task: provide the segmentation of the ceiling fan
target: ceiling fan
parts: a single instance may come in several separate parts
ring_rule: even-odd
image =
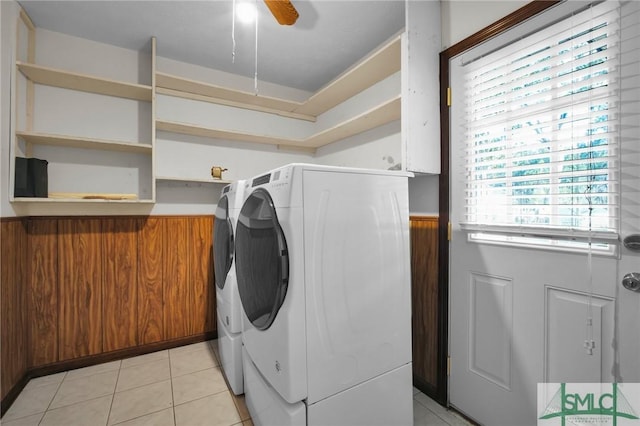
[[[264,1],[279,24],[284,25],[293,25],[296,21],[299,16],[297,11],[293,5],[290,0],[264,0]]]

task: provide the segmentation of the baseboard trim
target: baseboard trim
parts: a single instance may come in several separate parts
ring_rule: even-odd
[[[186,345],[214,339],[217,338],[217,332],[213,331],[196,335],[148,344],[105,353],[98,354],[36,367],[27,370],[23,376],[9,391],[0,403],[0,417],[4,415],[31,379],[61,372],[90,366],[107,362],[128,358],[162,350],[169,349]]]
[[[420,390],[423,393],[435,401],[443,405],[440,401],[438,401],[436,397],[437,393],[437,387],[429,383],[419,376],[413,373],[413,386]]]
[[[30,379],[27,370],[22,377],[7,393],[0,403],[0,417],[3,416],[16,399],[20,393],[25,387]]]

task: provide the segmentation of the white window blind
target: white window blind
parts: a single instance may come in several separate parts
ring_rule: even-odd
[[[613,1],[604,1],[466,65],[465,69],[466,129],[465,171],[466,193],[466,216],[463,229],[552,236],[591,237],[606,239],[618,238],[619,152],[618,148],[619,74],[619,4]]]

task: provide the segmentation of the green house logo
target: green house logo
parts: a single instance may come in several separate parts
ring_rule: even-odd
[[[616,426],[620,418],[635,420],[640,420],[629,401],[622,392],[617,383],[611,383],[611,391],[594,392],[594,391],[573,392],[567,391],[567,383],[561,383],[558,389],[544,409],[539,418],[541,420],[559,418],[562,426],[566,425],[567,421],[571,424],[609,424]],[[574,384],[574,389],[583,390],[589,387],[583,384]],[[601,384],[601,386],[608,386],[608,384]]]

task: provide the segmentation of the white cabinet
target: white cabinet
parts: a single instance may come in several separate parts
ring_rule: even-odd
[[[409,0],[406,3],[406,29],[403,38],[402,61],[402,142],[405,154],[404,162],[407,170],[419,173],[440,174],[440,129],[439,74],[439,52],[441,47],[440,10],[440,2]]]

